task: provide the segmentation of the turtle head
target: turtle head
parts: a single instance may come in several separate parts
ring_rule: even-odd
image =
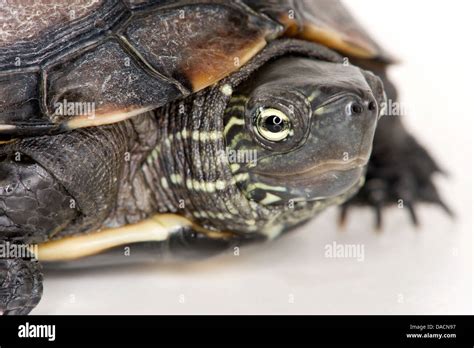
[[[286,204],[290,201],[315,201],[343,195],[361,183],[371,152],[374,134],[379,115],[379,107],[384,97],[382,82],[377,77],[354,66],[303,58],[285,57],[270,63],[263,67],[250,79],[242,85],[231,101],[226,112],[225,136],[231,167],[239,187],[248,198],[265,205]],[[251,159],[244,162],[232,161],[233,157]]]

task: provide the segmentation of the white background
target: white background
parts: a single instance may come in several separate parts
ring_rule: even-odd
[[[395,208],[386,211],[383,233],[378,234],[373,231],[373,213],[365,208],[351,213],[346,231],[337,230],[337,209],[330,209],[308,225],[272,243],[244,248],[238,257],[228,254],[200,262],[171,265],[156,264],[84,271],[46,272],[44,298],[33,314],[231,314],[275,314],[279,313],[310,314],[449,314],[472,313],[472,125],[474,96],[472,62],[473,4],[469,1],[351,0],[346,3],[381,43],[403,60],[403,64],[391,69],[391,75],[400,88],[402,99],[411,112],[404,120],[410,129],[431,151],[440,164],[452,174],[449,178],[437,177],[436,181],[443,196],[458,216],[453,222],[437,207],[424,206],[418,207],[422,227],[413,228],[405,211]],[[324,246],[333,242],[363,244],[365,248],[365,262],[359,262],[354,259],[333,259],[324,257]]]

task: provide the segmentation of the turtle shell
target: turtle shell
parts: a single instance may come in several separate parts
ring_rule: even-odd
[[[368,35],[340,3],[332,0],[301,1],[281,0],[262,1],[258,0],[234,1],[220,0],[204,1],[184,0],[178,1],[128,0],[124,1],[90,0],[59,1],[40,0],[33,3],[22,0],[9,0],[0,9],[0,107],[0,142],[21,136],[31,136],[64,131],[72,129],[114,123],[161,106],[211,85],[237,70],[260,51],[268,42],[282,36],[295,37],[320,43],[347,55],[390,62],[390,58]]]

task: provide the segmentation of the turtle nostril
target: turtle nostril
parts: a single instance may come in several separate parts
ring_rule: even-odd
[[[376,109],[376,105],[374,101],[370,101],[372,102],[369,102],[368,107],[369,110],[371,111],[375,111]]]
[[[362,113],[363,109],[363,108],[360,104],[356,103],[353,103],[351,106],[351,110],[354,114],[358,114]]]

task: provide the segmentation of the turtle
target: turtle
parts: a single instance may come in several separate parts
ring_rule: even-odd
[[[436,203],[450,213],[433,183],[433,175],[441,170],[433,158],[404,127],[400,117],[392,117],[387,110],[387,101],[398,101],[397,90],[387,75],[388,67],[399,61],[374,40],[338,0],[177,0],[109,0],[37,1],[7,0],[0,9],[0,237],[3,252],[0,261],[0,313],[5,314],[28,314],[38,303],[42,295],[42,267],[85,267],[97,265],[207,257],[248,243],[269,241],[297,228],[331,205],[341,206],[341,222],[345,221],[348,208],[357,205],[374,207],[377,227],[381,225],[383,207],[403,202],[415,224],[419,223],[413,206],[420,202]]]

